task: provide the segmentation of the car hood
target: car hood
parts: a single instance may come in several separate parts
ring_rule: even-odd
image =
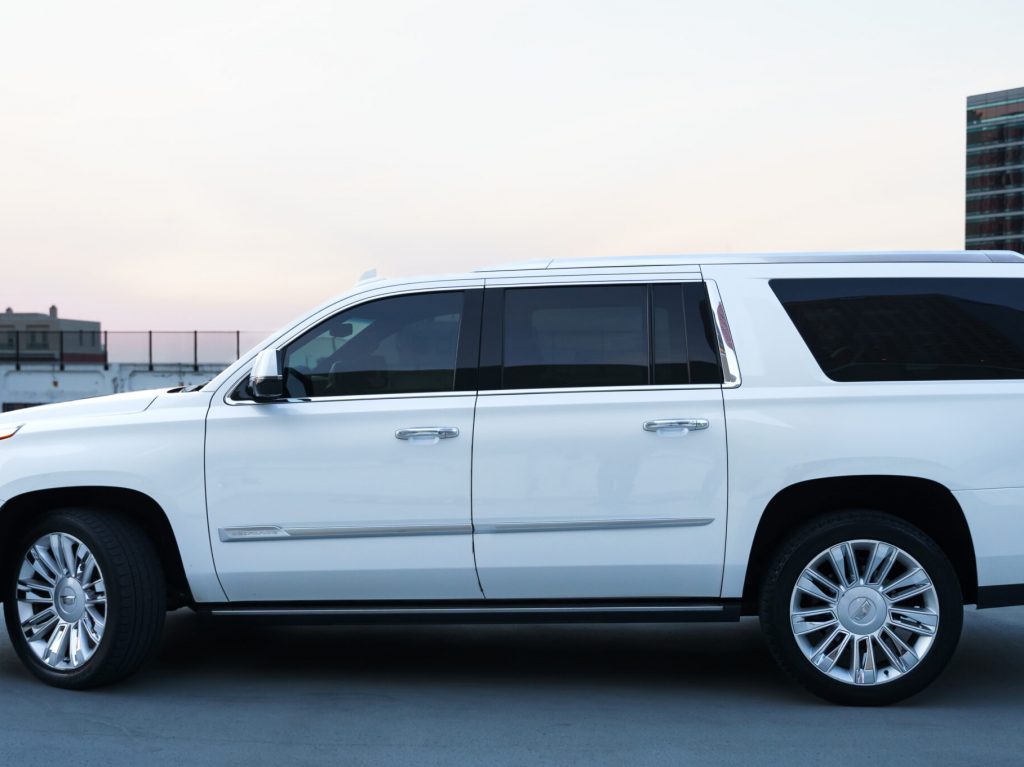
[[[158,396],[167,390],[157,389],[102,396],[27,408],[6,413],[0,416],[0,426],[15,426],[21,424],[27,425],[44,420],[130,414],[145,411]]]

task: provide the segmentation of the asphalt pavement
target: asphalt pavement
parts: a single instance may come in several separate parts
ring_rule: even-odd
[[[898,706],[879,709],[845,709],[811,698],[775,668],[753,619],[736,624],[449,627],[287,627],[204,621],[184,610],[170,615],[161,654],[144,672],[113,687],[81,694],[42,686],[21,667],[6,636],[0,636],[0,765],[308,765],[714,765],[997,765],[1024,765],[1024,608],[968,612],[960,648],[947,672],[924,693]]]

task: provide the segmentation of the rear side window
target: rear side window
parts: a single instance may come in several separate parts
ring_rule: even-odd
[[[1024,279],[870,278],[866,279],[775,279],[769,283],[826,376],[842,382],[1008,379],[1024,379]]]
[[[643,285],[624,285],[513,289],[506,291],[503,389],[644,385],[648,383],[649,354],[647,304],[647,288]]]
[[[496,313],[501,325],[500,340],[503,358],[498,389],[533,389],[721,383],[721,374],[711,341],[713,334],[704,286],[699,283],[648,284],[535,287],[488,291],[491,300],[503,301],[503,309]]]

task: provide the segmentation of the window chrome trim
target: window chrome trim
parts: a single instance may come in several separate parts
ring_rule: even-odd
[[[725,309],[716,282],[710,279],[705,282],[712,308],[723,378],[722,388],[737,388],[741,385],[742,381],[732,334]]]
[[[254,400],[240,400],[232,398],[230,394],[225,396],[224,403],[230,406],[257,405],[261,407],[265,407],[283,404],[308,404],[324,402],[371,401],[384,401],[398,399],[469,396],[474,398],[477,394],[476,390],[466,390],[464,391],[419,392],[365,395],[341,395],[318,397],[294,398],[285,398],[268,402],[258,402]],[[245,377],[239,379],[235,386],[231,388],[232,393]]]
[[[325,402],[369,401],[399,399],[440,397],[469,396],[473,397],[515,395],[609,393],[628,392],[655,392],[685,390],[712,390],[721,388],[720,384],[710,383],[696,384],[641,385],[598,387],[575,387],[524,389],[496,389],[396,394],[370,395],[342,395],[326,397],[289,398],[267,403],[262,403],[251,400],[237,400],[227,396],[224,401],[230,406],[253,405],[264,407],[282,404],[307,404]]]
[[[459,277],[412,282],[397,282],[382,286],[373,281],[356,285],[367,285],[364,290],[344,295],[325,306],[321,306],[292,326],[275,334],[265,347],[251,349],[252,355],[247,359],[237,361],[221,372],[228,372],[234,365],[239,365],[223,383],[219,384],[215,391],[225,390],[221,401],[228,405],[255,404],[268,404],[245,400],[235,400],[231,396],[244,379],[251,374],[252,364],[259,352],[267,348],[283,349],[309,330],[343,312],[380,299],[427,293],[484,290],[486,281],[482,276],[468,275]],[[391,397],[421,396],[441,394],[475,394],[474,390],[462,392],[436,392],[401,395],[353,395],[349,398],[372,396],[380,398]],[[328,398],[292,398],[281,402],[303,402]]]

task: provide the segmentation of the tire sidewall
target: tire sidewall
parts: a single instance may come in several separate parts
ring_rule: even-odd
[[[3,587],[5,622],[10,639],[20,659],[35,675],[49,684],[60,687],[84,687],[101,670],[115,642],[119,616],[118,607],[121,601],[120,587],[116,579],[108,576],[115,570],[105,545],[97,539],[94,533],[72,515],[58,510],[43,517],[28,527],[20,537],[11,552],[3,577]],[[25,556],[31,546],[40,538],[51,533],[64,533],[74,536],[87,546],[95,558],[103,576],[107,605],[106,619],[100,644],[93,656],[78,669],[60,671],[49,668],[35,655],[21,629],[17,605],[17,580]]]
[[[837,514],[832,524],[811,525],[797,533],[780,555],[785,561],[777,560],[762,596],[761,615],[772,649],[781,665],[814,693],[826,699],[846,705],[883,705],[910,697],[926,687],[946,666],[958,643],[963,621],[963,601],[961,588],[953,566],[935,542],[921,531],[894,517],[876,512],[865,511]],[[895,680],[876,685],[860,687],[834,680],[816,668],[806,659],[793,634],[790,622],[790,605],[793,588],[804,569],[821,552],[838,543],[858,539],[874,539],[897,546],[907,552],[924,568],[935,587],[939,603],[939,622],[934,642],[918,665]]]

